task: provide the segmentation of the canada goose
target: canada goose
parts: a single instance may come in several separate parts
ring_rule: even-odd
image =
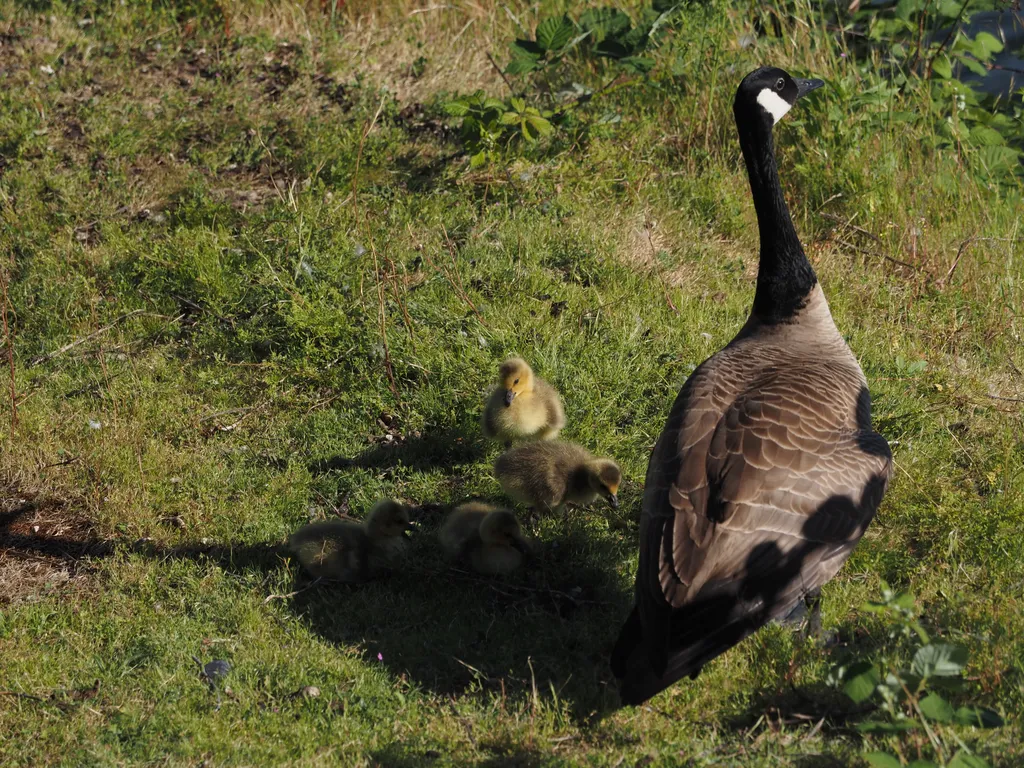
[[[514,499],[539,511],[560,511],[567,502],[586,505],[601,497],[605,498],[613,509],[618,507],[617,491],[621,483],[621,471],[614,461],[594,457],[590,452],[576,444],[561,441],[532,442],[509,450],[496,459],[495,473],[505,493]]]
[[[870,399],[862,370],[834,324],[824,296],[795,232],[779,181],[772,141],[772,128],[802,95],[824,84],[819,80],[797,80],[778,68],[760,68],[743,79],[734,100],[734,113],[758,221],[760,242],[759,271],[751,313],[734,340],[695,370],[677,396],[649,463],[642,509],[634,607],[620,634],[611,658],[623,704],[639,704],[683,677],[698,675],[701,667],[773,619],[788,614],[802,599],[816,602],[821,586],[835,576],[868,526],[885,492],[891,468],[891,452],[885,440],[871,429]]]
[[[549,384],[536,376],[528,364],[520,358],[512,358],[502,363],[499,369],[499,385],[488,398],[482,418],[482,429],[486,437],[501,440],[508,446],[515,440],[539,439],[544,440],[555,439],[565,424],[564,412],[558,392]]]
[[[439,539],[443,548],[451,558],[464,560],[476,571],[490,575],[504,575],[519,569],[530,553],[529,545],[514,514],[510,511],[479,502],[468,502],[457,507],[450,513],[439,533]]]
[[[362,523],[340,520],[330,520],[312,523],[302,527],[289,537],[288,546],[311,577],[347,582],[363,581],[397,562],[407,545],[405,534],[411,527],[408,509],[398,501],[389,499],[377,502],[371,509]]]

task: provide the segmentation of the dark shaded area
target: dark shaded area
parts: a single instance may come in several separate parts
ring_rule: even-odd
[[[429,194],[445,186],[445,172],[464,155],[464,151],[460,150],[446,153],[432,159],[427,159],[421,152],[410,152],[404,153],[394,158],[393,167],[404,180],[406,188],[411,192],[417,194]]]
[[[313,589],[296,595],[292,607],[320,636],[340,645],[361,647],[367,664],[383,664],[393,673],[435,693],[457,696],[475,691],[521,701],[537,690],[547,701],[553,689],[575,717],[583,722],[605,710],[614,696],[606,661],[616,620],[625,609],[628,598],[609,577],[613,543],[596,542],[580,532],[538,550],[532,567],[514,578],[488,578],[447,564],[436,550],[430,534],[420,537],[407,569],[396,571],[386,580],[353,587],[338,585]]]
[[[478,741],[471,729],[466,732],[475,749],[493,753],[489,757],[467,764],[477,768],[535,768],[553,763],[551,755],[535,750],[528,750],[518,746],[513,746],[497,743],[489,743],[485,740]],[[445,756],[439,750],[409,747],[400,743],[395,743],[370,755],[370,764],[376,768],[422,768]]]
[[[355,456],[336,455],[312,462],[308,467],[311,473],[318,474],[351,468],[377,468],[401,465],[417,470],[450,467],[455,465],[479,461],[485,454],[486,446],[477,439],[464,437],[467,431],[453,428],[443,428],[438,430],[422,434],[405,435],[395,430],[390,431],[372,447]]]
[[[394,675],[432,692],[455,695],[479,692],[507,697],[521,704],[537,691],[547,702],[553,690],[581,722],[607,709],[614,694],[606,661],[617,620],[626,608],[628,598],[609,575],[616,558],[614,541],[595,541],[583,531],[571,531],[556,543],[536,547],[533,567],[512,579],[489,578],[448,565],[433,539],[444,510],[428,504],[413,511],[413,519],[421,524],[405,567],[371,582],[356,585],[313,583],[300,574],[286,606],[322,637],[340,646],[360,648],[367,665],[382,664]],[[21,528],[33,506],[25,505],[5,514],[0,532],[0,563],[4,555],[52,558],[63,566],[86,567],[99,558],[125,552],[160,561],[177,559],[213,564],[232,574],[268,574],[280,570],[289,554],[280,543],[191,543],[169,546],[145,539],[132,542],[100,539],[89,526],[67,535]],[[495,758],[479,765],[534,765],[529,758],[495,747]],[[381,764],[402,765],[396,753],[381,755]]]

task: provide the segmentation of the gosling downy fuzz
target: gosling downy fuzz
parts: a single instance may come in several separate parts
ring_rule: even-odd
[[[456,507],[447,518],[439,533],[439,539],[443,548],[450,558],[466,562],[474,571],[489,575],[506,575],[519,569],[530,554],[530,547],[514,514],[510,511],[479,502],[469,502]]]
[[[511,449],[500,456],[495,463],[496,476],[505,493],[515,500],[539,510],[560,511],[567,502],[586,506],[599,498],[605,498],[613,509],[618,507],[618,490],[621,483],[621,471],[614,461],[595,457],[587,450],[576,444],[560,441],[531,443]]]
[[[340,520],[330,520],[305,525],[289,537],[288,545],[306,572],[312,577],[344,582],[364,581],[397,562],[407,545],[405,534],[411,527],[408,509],[398,501],[389,499],[376,502],[362,523]]]
[[[564,410],[558,392],[550,385],[536,376],[528,364],[520,358],[512,358],[502,363],[499,369],[499,384],[487,400],[482,419],[482,427],[484,436],[507,443],[531,439],[550,440],[555,439],[565,424]]]

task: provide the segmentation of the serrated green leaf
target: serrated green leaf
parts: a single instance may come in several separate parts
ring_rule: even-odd
[[[901,763],[897,758],[887,753],[876,751],[863,754],[864,760],[873,768],[901,768]]]
[[[1016,149],[1006,146],[983,146],[978,149],[977,156],[988,171],[1004,171],[1019,168],[1020,164],[1020,153]]]
[[[567,16],[563,15],[561,18],[549,17],[539,23],[536,30],[536,43],[546,51],[558,51],[572,40],[575,31],[575,27]]]
[[[512,97],[509,102],[513,110],[519,113],[523,112],[525,108],[525,102],[522,98],[516,97]]]
[[[944,723],[952,722],[954,716],[954,711],[952,706],[942,697],[935,693],[931,693],[920,701],[918,705],[923,715],[929,719]]]
[[[963,66],[975,74],[981,76],[985,76],[988,71],[978,60],[969,56],[964,55],[957,58]]]
[[[908,764],[907,768],[942,768],[937,764],[930,760],[922,759],[918,759]]]
[[[470,168],[476,168],[482,166],[487,162],[487,154],[486,150],[483,150],[471,156],[470,161]]]
[[[914,12],[920,10],[921,0],[899,0],[895,8],[895,14],[898,19],[909,22]]]
[[[938,13],[943,17],[951,19],[958,17],[961,13],[962,5],[958,0],[940,0],[937,6]]]
[[[859,704],[870,698],[874,693],[878,684],[882,680],[877,666],[869,662],[858,662],[850,667],[844,676],[843,692],[855,703]]]
[[[1006,144],[1004,137],[997,131],[992,128],[982,125],[977,125],[970,129],[970,138],[973,143],[979,146],[1001,146]]]
[[[525,122],[538,134],[542,136],[551,135],[553,128],[550,122],[544,118],[538,115],[528,115]]]
[[[443,108],[447,114],[456,117],[462,117],[469,113],[469,106],[465,102],[459,101],[452,101],[444,104]]]
[[[957,724],[977,727],[982,728],[996,728],[1001,727],[1005,724],[1003,718],[995,712],[986,708],[966,706],[961,706],[953,715],[953,719]]]
[[[1004,45],[999,39],[987,32],[979,32],[974,39],[975,43],[982,46],[985,51],[990,55],[994,53],[999,53],[1004,49]]]
[[[514,58],[505,68],[505,73],[513,75],[522,74],[534,71],[540,68],[541,64],[539,59],[531,58]]]
[[[545,52],[535,41],[526,39],[517,39],[509,45],[513,58],[531,58],[538,59],[544,56]]]
[[[536,138],[531,131],[529,125],[525,119],[520,122],[520,130],[523,136],[527,141],[532,143],[536,141]]]
[[[961,751],[957,753],[951,761],[947,764],[947,768],[991,768],[990,764],[981,757]]]
[[[952,76],[952,68],[951,63],[947,55],[943,53],[936,56],[932,63],[932,72],[936,75],[944,79],[950,79]]]
[[[505,125],[513,125],[519,122],[520,118],[518,114],[512,111],[503,113],[500,119],[500,122]]]
[[[964,648],[952,644],[938,643],[923,646],[916,652],[911,667],[912,673],[921,676],[922,678],[954,676],[960,674],[967,662],[968,658],[967,652]]]

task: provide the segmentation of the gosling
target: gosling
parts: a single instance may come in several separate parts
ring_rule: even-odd
[[[529,542],[523,535],[518,521],[512,511],[497,508],[481,502],[469,502],[456,507],[449,515],[438,534],[441,545],[450,558],[466,562],[473,570],[486,575],[507,575],[519,569],[531,554]]]
[[[621,470],[614,461],[596,457],[579,445],[561,441],[529,443],[512,449],[499,456],[495,464],[495,474],[505,493],[515,500],[532,507],[536,511],[560,512],[568,502],[585,506],[600,498],[605,498],[613,509],[618,507],[618,491],[621,481]]]
[[[482,430],[486,437],[502,441],[508,448],[513,441],[532,440],[554,440],[565,425],[565,415],[559,394],[551,385],[536,376],[528,364],[520,358],[511,358],[499,366],[499,385],[488,397],[482,419]]]
[[[373,506],[361,524],[342,520],[329,520],[305,525],[289,537],[288,546],[304,569],[311,577],[348,583],[364,581],[378,575],[399,560],[407,546],[406,532],[411,528],[408,508],[394,499],[380,500]]]

